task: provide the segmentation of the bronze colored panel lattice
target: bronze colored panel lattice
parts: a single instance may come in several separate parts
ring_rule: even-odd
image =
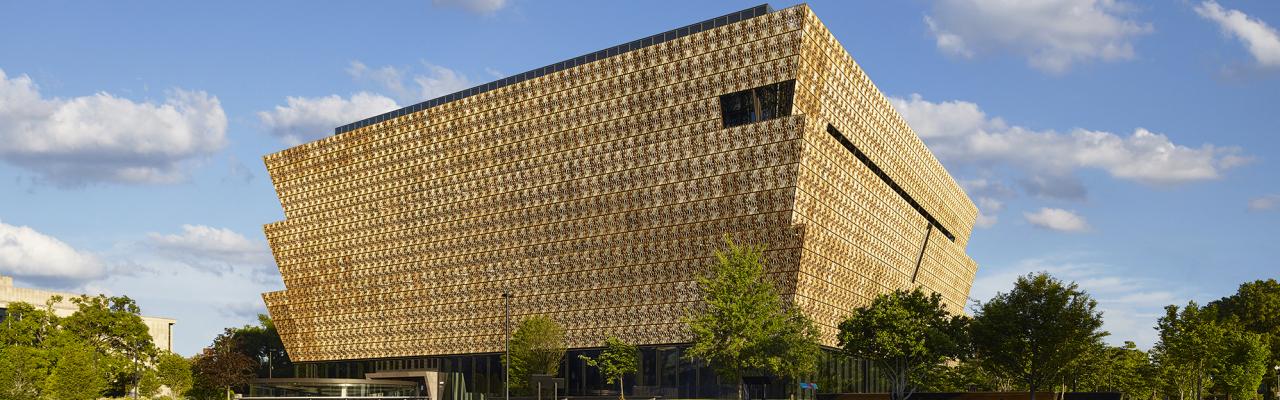
[[[733,23],[469,96],[265,156],[265,160],[287,219],[264,227],[287,289],[263,295],[292,359],[300,362],[501,351],[503,333],[503,291],[510,291],[513,319],[543,313],[565,325],[570,347],[596,346],[609,334],[639,344],[679,343],[690,340],[681,318],[699,304],[695,281],[708,271],[712,252],[727,232],[740,241],[767,243],[770,276],[785,295],[824,325],[825,344],[834,345],[833,323],[877,292],[919,284],[944,294],[949,303],[963,302],[976,267],[963,250],[977,212],[964,194],[804,5]],[[797,96],[790,116],[724,129],[720,119],[719,95],[795,79]],[[924,241],[929,222],[824,133],[828,123],[846,131],[905,191],[957,235],[956,241]]]

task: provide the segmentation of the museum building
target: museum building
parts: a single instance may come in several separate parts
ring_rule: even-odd
[[[978,212],[975,205],[806,4],[778,10],[762,5],[622,44],[339,127],[332,136],[264,157],[286,219],[264,226],[286,289],[262,295],[300,378],[418,378],[434,398],[502,397],[502,354],[508,323],[543,314],[565,326],[569,352],[560,371],[567,397],[617,393],[576,355],[594,355],[610,335],[642,347],[641,371],[627,379],[627,396],[711,398],[734,389],[702,362],[681,357],[691,337],[683,318],[701,305],[696,280],[707,274],[726,233],[739,242],[765,244],[768,275],[786,301],[818,323],[823,346],[835,347],[838,322],[879,294],[918,286],[941,294],[949,310],[963,310],[977,267],[964,251]],[[877,380],[866,363],[828,356],[817,381],[823,392],[877,391]],[[757,388],[771,397],[781,389],[775,384]]]

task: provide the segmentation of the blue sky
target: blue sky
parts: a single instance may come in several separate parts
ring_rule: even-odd
[[[248,323],[263,309],[258,293],[282,288],[260,227],[284,218],[260,157],[331,133],[333,127],[387,110],[757,4],[725,1],[639,3],[635,2],[450,1],[177,3],[169,2],[0,2],[0,111],[0,271],[27,286],[130,295],[150,314],[176,318],[175,351],[193,355],[223,327]],[[934,2],[812,2],[813,9],[979,204],[983,215],[968,250],[980,266],[972,297],[985,300],[1028,271],[1047,271],[1077,282],[1100,301],[1114,344],[1133,339],[1145,348],[1154,342],[1153,320],[1165,304],[1212,300],[1232,292],[1240,282],[1280,276],[1273,252],[1280,221],[1280,183],[1276,176],[1280,147],[1280,4],[1269,0],[1169,1],[1048,0],[1037,2],[942,0]]]

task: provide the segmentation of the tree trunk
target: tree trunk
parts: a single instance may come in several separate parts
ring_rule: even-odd
[[[1203,370],[1202,361],[1197,361],[1196,382],[1196,400],[1200,400],[1203,398],[1202,395]]]
[[[1030,393],[1030,400],[1036,400],[1036,395],[1037,387],[1034,385],[1029,385]]]
[[[619,400],[625,400],[624,393],[623,377],[619,377],[618,379],[619,389]]]
[[[741,368],[736,370],[736,377],[738,378],[737,385],[737,400],[743,400],[743,397],[745,389],[744,381]]]

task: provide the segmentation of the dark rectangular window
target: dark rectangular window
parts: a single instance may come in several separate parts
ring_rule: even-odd
[[[720,97],[723,125],[727,128],[786,116],[790,116],[794,94],[794,79],[719,96]]]

